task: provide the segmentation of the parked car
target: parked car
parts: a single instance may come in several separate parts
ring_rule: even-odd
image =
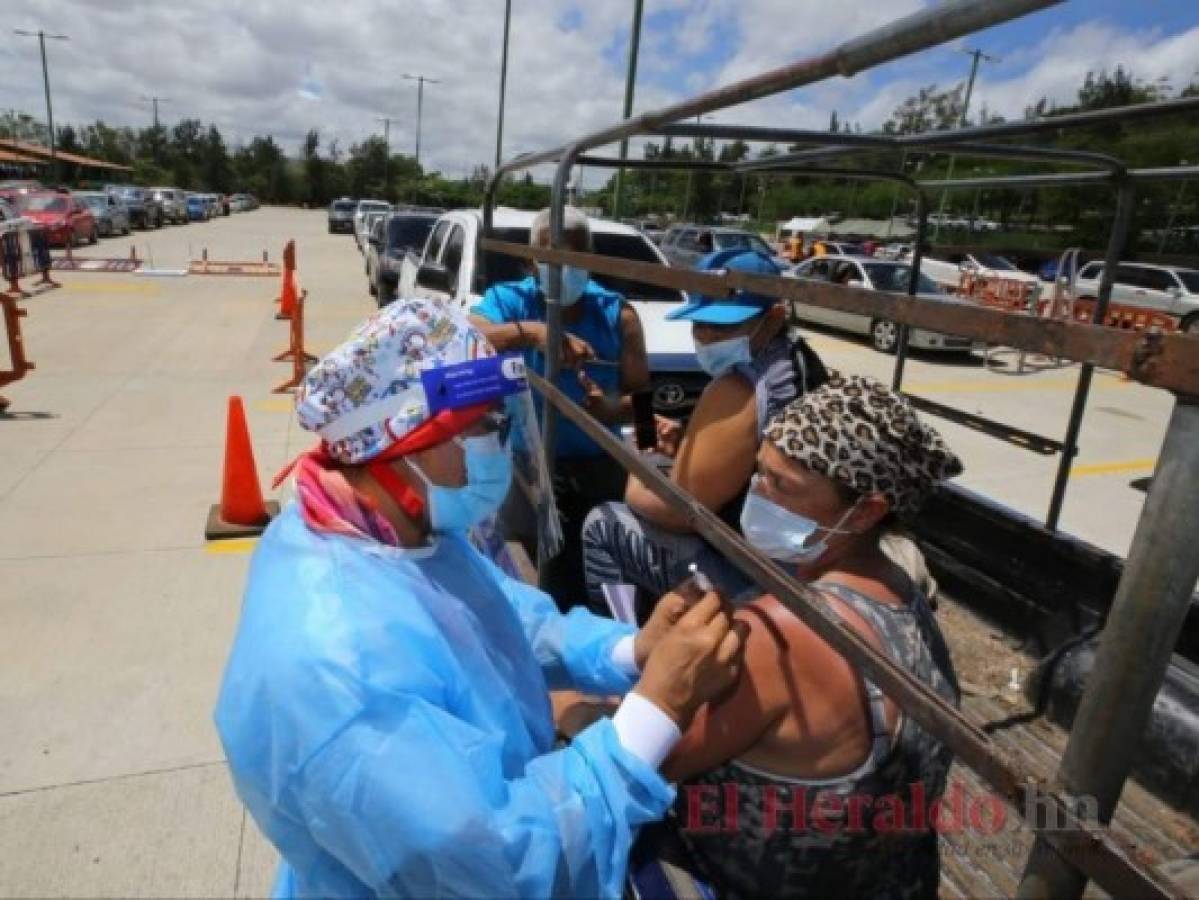
[[[143,188],[127,185],[112,185],[105,188],[106,193],[115,193],[120,201],[127,207],[133,227],[145,229],[158,228],[163,224],[164,214],[161,205],[150,192]]]
[[[525,278],[530,274],[523,259],[480,249],[481,215],[478,210],[457,210],[440,215],[421,253],[409,252],[403,261],[398,289],[401,296],[423,296],[437,298],[468,311],[490,285]],[[594,281],[623,295],[639,313],[646,339],[655,407],[659,412],[677,414],[690,408],[709,380],[697,363],[689,322],[667,322],[664,315],[686,299],[680,291],[595,273]],[[606,220],[590,219],[595,252],[603,255],[668,266],[661,250],[633,227]],[[493,232],[496,239],[527,245],[535,212],[500,208],[494,211]]]
[[[188,221],[184,191],[175,188],[163,187],[149,188],[150,195],[161,205],[163,213],[163,222],[177,224],[183,224]]]
[[[14,205],[2,197],[0,197],[0,222],[15,220],[19,215]]]
[[[379,307],[385,306],[394,299],[404,258],[410,252],[420,253],[437,219],[437,214],[413,212],[397,212],[381,216],[376,223],[368,240],[366,255],[366,269],[369,293],[376,297]]]
[[[1179,328],[1189,334],[1199,334],[1199,270],[1142,263],[1122,263],[1117,267],[1111,295],[1111,303],[1158,311],[1179,319]],[[1079,299],[1090,300],[1097,299],[1104,266],[1102,261],[1086,263],[1079,271],[1075,283],[1075,294]]]
[[[716,250],[741,248],[760,252],[773,259],[781,268],[789,265],[788,261],[780,257],[755,233],[740,229],[683,224],[670,226],[658,243],[671,265],[686,268],[693,268],[702,257]]]
[[[355,240],[359,250],[364,250],[365,240],[369,230],[365,225],[365,218],[367,214],[373,212],[382,213],[389,212],[391,208],[387,202],[373,200],[360,200],[356,207],[353,220]]]
[[[25,195],[21,212],[23,216],[35,222],[45,230],[50,245],[77,246],[85,241],[94,244],[98,238],[98,227],[94,216],[88,207],[68,191],[42,191]]]
[[[75,196],[89,208],[95,218],[98,232],[101,236],[128,235],[132,230],[128,208],[114,195],[94,191],[92,192],[76,192]]]
[[[348,198],[342,198],[332,202],[328,209],[328,233],[348,233],[353,234],[355,230],[354,217],[357,207],[356,201]]]
[[[961,283],[962,276],[967,273],[983,278],[998,278],[1030,284],[1030,302],[1035,303],[1040,296],[1042,289],[1040,279],[1035,275],[1022,271],[1009,260],[997,254],[982,252],[951,253],[943,257],[925,257],[921,263],[921,272],[943,287],[956,291]]]
[[[387,212],[371,210],[362,215],[356,226],[355,239],[359,250],[365,256],[368,243],[368,238],[375,223],[381,219]]]
[[[908,293],[912,269],[908,263],[864,257],[823,256],[810,259],[796,266],[795,274],[797,278],[898,293]],[[793,304],[794,315],[803,320],[869,337],[875,349],[885,353],[894,353],[898,346],[900,329],[897,323],[889,319],[873,318],[861,314],[825,308],[800,301]],[[971,340],[912,327],[909,331],[908,346],[912,349],[966,352],[975,346]],[[934,282],[921,273],[917,282],[918,294],[922,297],[949,302]]]
[[[203,197],[198,194],[193,193],[186,196],[186,208],[188,217],[190,221],[204,221],[207,217],[207,205]]]

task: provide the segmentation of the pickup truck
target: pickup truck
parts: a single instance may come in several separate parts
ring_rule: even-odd
[[[400,266],[399,296],[422,296],[446,300],[468,311],[492,284],[523,279],[530,273],[523,259],[489,252],[483,257],[479,244],[483,227],[479,210],[457,210],[440,215],[421,253],[409,252]],[[645,334],[656,410],[667,415],[690,410],[708,379],[696,361],[689,323],[665,321],[665,314],[685,299],[679,291],[594,273],[592,279],[625,297],[640,316]],[[589,219],[596,253],[643,262],[669,265],[660,250],[640,232],[630,226],[607,220]],[[494,211],[493,234],[498,239],[527,245],[535,212],[500,207]]]

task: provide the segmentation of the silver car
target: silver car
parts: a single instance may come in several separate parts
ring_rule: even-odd
[[[1122,263],[1118,265],[1112,291],[1111,303],[1155,311],[1178,318],[1179,329],[1189,334],[1199,334],[1199,270],[1141,263]],[[1085,300],[1097,299],[1104,266],[1102,262],[1090,262],[1079,270],[1074,287],[1075,297]]]
[[[825,256],[812,258],[796,266],[792,274],[799,279],[828,282],[874,290],[907,294],[912,267],[905,262],[882,260],[869,257],[847,257]],[[797,301],[793,305],[795,315],[803,320],[869,337],[875,349],[885,353],[894,353],[898,347],[900,328],[896,322],[845,311],[830,309]],[[973,340],[912,327],[909,332],[908,345],[912,349],[963,352],[975,349]],[[932,281],[921,273],[918,283],[919,295],[931,299],[948,300]]]
[[[127,235],[131,233],[132,227],[128,208],[117,195],[100,192],[88,192],[76,191],[75,196],[91,210],[96,221],[98,235],[102,236]]]
[[[182,224],[188,222],[185,193],[180,189],[165,187],[156,187],[149,190],[153,197],[159,201],[162,207],[164,221],[176,224]]]

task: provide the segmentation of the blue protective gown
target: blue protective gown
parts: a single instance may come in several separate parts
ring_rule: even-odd
[[[611,649],[627,628],[578,609],[563,617],[547,595],[505,575],[460,536],[443,537],[429,550],[405,550],[309,530],[293,504],[267,529],[253,558],[238,634],[228,663],[215,717],[238,792],[259,826],[284,857],[274,891],[280,896],[619,896],[635,828],[665,815],[675,793],[659,774],[623,748],[609,720],[599,721],[557,752],[547,688],[572,687],[599,693],[623,693],[631,687],[629,675],[611,663]]]

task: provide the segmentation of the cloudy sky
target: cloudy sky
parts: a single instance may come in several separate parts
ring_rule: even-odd
[[[454,177],[493,159],[504,1],[493,0],[5,0],[0,45],[0,108],[45,115],[37,41],[12,35],[11,28],[64,32],[71,40],[47,42],[56,121],[142,125],[152,118],[146,95],[165,97],[159,112],[166,125],[185,116],[216,123],[231,144],[268,132],[294,155],[304,133],[313,126],[344,148],[383,128],[377,117],[390,116],[392,147],[411,152],[415,139],[416,85],[400,76],[422,73],[441,82],[426,85],[421,162]],[[840,79],[720,113],[713,120],[825,127],[831,110],[870,129],[882,123],[897,103],[926,83],[949,85],[964,78],[970,63],[962,50],[976,46],[999,58],[981,69],[974,102],[1013,117],[1042,95],[1069,102],[1087,70],[1124,64],[1147,82],[1164,78],[1177,88],[1199,79],[1199,0],[1071,0],[1063,5],[849,79]],[[640,112],[825,49],[929,4],[928,0],[647,0],[635,108]],[[620,117],[632,0],[513,0],[513,16],[504,156],[549,146]]]

